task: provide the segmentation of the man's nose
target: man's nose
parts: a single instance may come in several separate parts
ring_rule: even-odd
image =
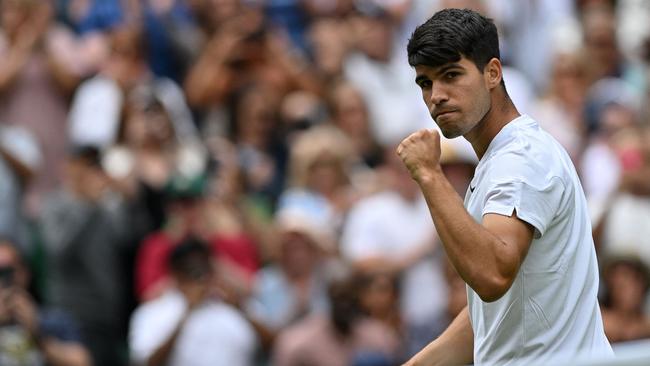
[[[430,102],[432,103],[432,107],[448,101],[448,96],[444,89],[440,86],[438,86],[434,84],[431,91]]]

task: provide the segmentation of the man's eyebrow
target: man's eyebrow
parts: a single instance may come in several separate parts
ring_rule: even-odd
[[[448,71],[452,69],[462,69],[463,67],[460,63],[456,62],[452,62],[454,63],[450,63],[440,66],[438,69],[434,71],[434,75],[437,76],[443,74]],[[415,79],[415,83],[418,84],[422,81],[430,79],[425,75],[417,75]]]
[[[436,75],[438,75],[442,74],[451,69],[460,68],[458,69],[463,68],[462,65],[456,62],[454,63],[449,63],[442,66],[436,71],[435,72]]]

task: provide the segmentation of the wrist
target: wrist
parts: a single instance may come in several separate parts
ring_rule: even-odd
[[[442,178],[444,178],[444,174],[440,165],[438,163],[434,166],[419,170],[417,175],[415,177],[415,181],[420,185],[431,183],[436,181]]]

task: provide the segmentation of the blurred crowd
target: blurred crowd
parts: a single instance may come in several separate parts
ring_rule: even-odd
[[[466,303],[465,285],[447,260],[420,191],[394,153],[395,146],[414,130],[434,127],[407,63],[405,45],[415,27],[443,7],[472,8],[492,17],[500,30],[506,87],[520,112],[532,116],[564,145],[576,165],[590,206],[596,247],[601,265],[601,301],[607,337],[614,343],[650,337],[650,99],[650,2],[639,0],[79,0],[0,0],[0,366],[65,365],[389,366],[399,364],[440,334]],[[442,141],[442,169],[462,197],[478,163],[470,145],[460,139]]]

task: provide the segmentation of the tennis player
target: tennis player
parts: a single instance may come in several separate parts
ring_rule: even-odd
[[[605,335],[597,298],[599,275],[585,196],[572,162],[563,148],[530,117],[519,113],[508,95],[503,81],[496,27],[492,21],[471,10],[446,9],[439,12],[415,30],[408,44],[408,62],[415,68],[417,84],[433,119],[447,138],[463,137],[470,142],[480,160],[463,202],[442,173],[440,165],[440,138],[438,130],[420,130],[402,141],[396,151],[424,194],[432,217],[447,254],[457,271],[467,284],[468,305],[443,334],[411,359],[406,365],[452,365],[474,363],[478,365],[548,364],[580,357],[611,357],[613,353]]]

